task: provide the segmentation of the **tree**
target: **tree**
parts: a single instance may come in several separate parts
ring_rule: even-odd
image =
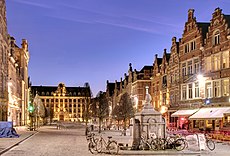
[[[124,135],[126,135],[126,124],[128,123],[126,123],[128,119],[132,118],[134,115],[134,111],[132,102],[130,96],[129,98],[129,94],[127,92],[122,95],[121,96],[120,101],[119,99],[119,104],[118,104],[114,107],[112,115],[113,115],[116,120],[118,120],[118,124],[120,120],[123,120],[124,126],[123,124],[124,131]]]
[[[89,109],[90,111],[90,104],[92,95],[93,95],[91,91],[90,86],[88,82],[87,81],[84,85],[84,92],[85,100],[85,104],[83,108],[83,113],[84,111],[83,118],[84,122],[85,120],[86,128],[85,135],[87,135],[88,131],[87,132],[88,128],[87,130],[88,121],[90,116]]]
[[[99,120],[99,134],[101,131],[101,126],[103,119],[107,118],[109,115],[109,107],[108,100],[107,100],[105,92],[100,91],[97,95],[95,99],[94,99],[92,103],[92,107],[90,108],[96,108],[94,109],[90,109],[94,112],[92,112],[93,116],[98,118]]]

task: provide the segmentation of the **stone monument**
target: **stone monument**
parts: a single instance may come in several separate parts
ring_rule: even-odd
[[[165,123],[165,119],[163,118],[161,113],[155,110],[151,104],[151,100],[152,100],[151,96],[148,92],[148,86],[146,86],[146,91],[145,102],[143,108],[141,112],[135,114],[135,116],[133,120],[133,143],[132,148],[134,149],[138,149],[139,144],[141,135],[145,136],[147,139],[154,135],[154,137],[163,138],[165,137],[166,128]]]

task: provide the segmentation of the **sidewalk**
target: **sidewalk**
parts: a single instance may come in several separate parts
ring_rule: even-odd
[[[29,137],[35,134],[36,133],[38,132],[36,131],[28,131],[26,127],[24,126],[20,126],[22,127],[14,127],[17,133],[18,135],[19,133],[19,137],[17,138],[0,138],[0,155],[11,148],[15,146]]]

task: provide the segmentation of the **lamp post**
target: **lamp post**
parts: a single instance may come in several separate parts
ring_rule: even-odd
[[[30,128],[29,126],[30,131],[34,130],[33,123],[33,116],[34,108],[31,102],[30,101],[28,109],[29,113],[30,123]]]

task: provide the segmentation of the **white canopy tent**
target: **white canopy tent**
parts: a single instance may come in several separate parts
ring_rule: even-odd
[[[206,108],[202,108],[194,114],[188,118],[191,120],[197,120],[212,119],[222,119],[224,116],[224,114],[229,114],[230,112],[230,107],[210,107]]]
[[[192,109],[190,110],[179,110],[172,114],[171,117],[181,117],[179,116],[183,117],[187,117],[193,114],[199,110],[200,109]]]

